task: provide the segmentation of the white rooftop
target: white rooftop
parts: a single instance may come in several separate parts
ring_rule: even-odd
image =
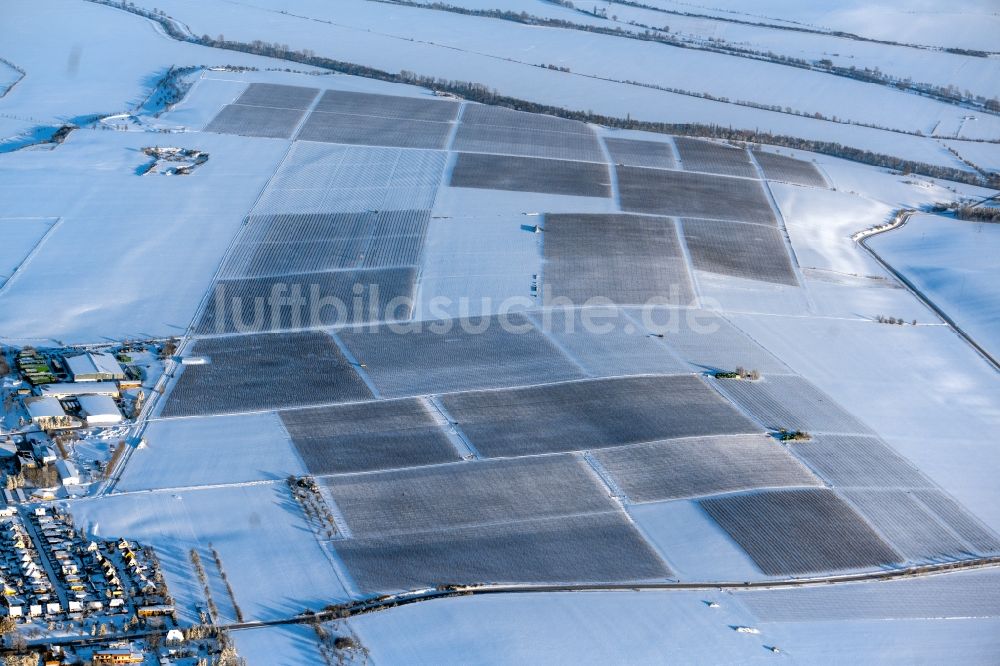
[[[32,419],[51,417],[58,417],[65,416],[65,411],[57,398],[53,397],[44,396],[42,397],[29,398],[24,401],[25,407]]]
[[[64,485],[75,485],[79,483],[79,473],[77,467],[70,461],[62,459],[56,461],[57,471]]]
[[[82,395],[77,398],[88,424],[110,424],[122,422],[122,415],[114,399],[107,395]]]
[[[103,382],[63,383],[58,383],[43,385],[41,389],[44,396],[53,396],[58,397],[92,395],[119,395],[119,389],[116,383],[108,381]]]
[[[67,367],[74,378],[95,375],[109,375],[115,377],[123,376],[124,372],[120,364],[112,354],[105,352],[90,352],[66,358]]]

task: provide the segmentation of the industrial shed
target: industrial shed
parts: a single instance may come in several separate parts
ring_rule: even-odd
[[[73,382],[94,382],[123,380],[127,377],[122,367],[113,354],[105,352],[89,352],[83,354],[65,358],[67,367],[73,378]]]
[[[113,425],[121,422],[123,418],[120,410],[112,397],[105,395],[82,395],[77,398],[81,408],[81,414],[89,426],[100,425]]]
[[[72,418],[66,414],[59,400],[54,397],[45,396],[41,397],[29,398],[24,400],[24,405],[32,422],[44,430],[65,427],[72,427]]]
[[[96,395],[101,395],[115,397],[120,396],[120,390],[117,384],[111,381],[103,381],[101,382],[65,383],[48,384],[43,386],[41,390],[43,396],[62,399],[75,396]]]

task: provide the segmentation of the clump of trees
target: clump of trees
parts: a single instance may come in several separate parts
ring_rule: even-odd
[[[242,610],[237,601],[234,591],[222,564],[221,556],[211,543],[209,545],[218,570],[231,600],[236,616],[237,621],[241,623],[245,620]]]
[[[741,129],[711,124],[654,122],[596,114],[591,111],[574,110],[541,104],[500,94],[484,84],[422,75],[404,70],[394,73],[363,65],[317,56],[310,50],[292,51],[287,44],[273,43],[256,40],[248,43],[228,40],[221,35],[215,38],[187,34],[171,19],[161,12],[141,9],[128,2],[111,0],[91,0],[138,14],[159,22],[166,32],[175,39],[212,47],[282,59],[345,74],[378,80],[422,86],[477,102],[529,112],[546,114],[610,127],[666,134],[713,138],[746,143],[760,143],[819,153],[908,174],[916,174],[963,183],[1000,189],[1000,174],[973,173],[957,168],[928,164],[840,144],[836,142],[806,139],[750,129]],[[466,10],[462,12],[496,12],[499,18],[508,18],[504,10]],[[525,17],[510,12],[512,20],[525,21]],[[645,35],[645,33],[628,33],[628,35]],[[614,27],[610,32],[621,31]]]
[[[210,588],[206,573],[199,554],[196,549],[190,549],[190,559],[203,588],[210,616],[208,619],[210,623],[213,618],[218,618],[219,614],[218,609],[212,597]]]
[[[974,206],[961,206],[955,210],[956,218],[963,220],[993,223],[1000,223],[1000,207]]]
[[[807,441],[812,439],[811,435],[804,431],[798,429],[789,431],[790,430],[781,429],[776,435],[777,439],[781,441]]]
[[[755,369],[747,369],[741,366],[738,366],[735,371],[721,371],[714,373],[714,377],[722,379],[738,379],[754,381],[761,379],[761,373]]]
[[[875,322],[893,325],[902,325],[906,323],[902,318],[892,317],[886,317],[880,314],[875,317]],[[911,325],[916,325],[917,323],[916,319],[911,320]]]

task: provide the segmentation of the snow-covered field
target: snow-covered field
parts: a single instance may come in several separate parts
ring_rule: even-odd
[[[159,337],[182,333],[192,319],[223,254],[287,146],[287,142],[265,139],[242,141],[228,136],[77,130],[55,151],[22,150],[0,157],[0,203],[9,217],[61,217],[60,223],[0,293],[0,331],[7,340],[57,340],[89,342],[130,337]],[[139,151],[147,145],[168,144],[209,152],[209,161],[189,177],[137,176],[137,169],[150,160]]]
[[[205,595],[191,562],[190,551],[197,548],[204,563],[210,584],[212,597],[220,611],[220,622],[235,622],[235,611],[210,552],[210,546],[218,551],[239,607],[247,620],[265,620],[282,618],[344,600],[348,597],[332,559],[314,538],[301,510],[283,481],[271,483],[237,485],[176,492],[166,491],[128,493],[73,503],[72,508],[77,525],[105,538],[127,537],[154,546],[180,613],[184,620],[198,622],[196,608],[206,606]]]
[[[308,329],[315,348],[232,366],[240,337],[213,338],[207,364],[175,378],[216,376],[215,396],[188,392],[192,417],[155,416],[135,430],[136,446],[109,492],[67,502],[79,528],[103,538],[126,537],[154,546],[184,622],[195,622],[208,601],[190,554],[200,553],[219,623],[282,620],[361,596],[362,581],[417,579],[449,564],[470,582],[517,579],[517,563],[552,579],[544,563],[567,561],[557,580],[599,581],[629,563],[647,580],[736,584],[801,575],[773,572],[706,503],[739,496],[865,498],[813,469],[801,448],[852,437],[923,479],[912,487],[887,478],[879,488],[955,499],[960,516],[932,524],[954,541],[985,533],[976,553],[997,555],[990,541],[1000,529],[998,373],[853,239],[857,232],[891,222],[897,210],[990,195],[990,190],[782,148],[763,147],[816,165],[820,187],[773,182],[739,150],[727,151],[754,181],[684,171],[696,181],[752,188],[759,200],[734,195],[730,222],[638,223],[621,174],[603,151],[606,137],[681,144],[662,136],[511,115],[511,125],[548,124],[477,152],[522,155],[592,143],[586,162],[561,162],[530,184],[513,173],[487,190],[456,179],[456,135],[463,125],[464,102],[436,148],[403,146],[379,107],[366,118],[386,131],[336,135],[357,145],[297,140],[305,115],[284,140],[205,131],[218,113],[256,83],[401,96],[410,104],[442,104],[429,91],[171,40],[153,21],[81,0],[47,0],[39,7],[17,6],[0,26],[0,54],[28,73],[0,102],[0,139],[97,114],[135,111],[168,67],[200,64],[182,101],[159,115],[145,113],[74,130],[63,143],[0,152],[0,336],[5,344],[92,343],[129,338],[204,336],[199,309],[239,246],[264,280],[299,280],[315,257],[327,274],[407,263],[416,320],[532,309],[531,344],[514,344],[511,333],[370,337],[313,323],[273,324],[278,330]],[[996,167],[997,144],[937,139],[949,134],[1000,141],[1000,118],[880,86],[772,63],[618,37],[362,0],[265,0],[215,5],[180,0],[154,3],[197,34],[273,42],[369,66],[471,81],[535,102],[641,119],[765,129],[963,169]],[[433,600],[342,621],[379,663],[755,663],[787,657],[798,663],[993,663],[1000,652],[996,572],[991,570],[898,581],[780,590],[663,590],[512,594]],[[469,9],[503,8],[593,26],[657,23],[691,39],[715,38],[800,58],[824,59],[990,95],[1000,78],[996,59],[609,4],[610,21],[541,0],[454,0]],[[868,245],[984,347],[1000,355],[999,227],[918,213],[901,228],[869,238]],[[933,45],[994,50],[996,15],[984,2],[965,0],[948,8],[771,1],[697,5],[644,0],[667,10]],[[626,296],[610,343],[546,331],[538,293],[562,265],[578,267],[583,288],[641,292],[659,257],[605,256],[661,236],[663,250],[691,299],[658,310],[687,324],[658,334]],[[678,443],[675,422],[694,421],[710,402],[740,430],[796,473],[757,483],[722,437],[710,444],[728,455],[684,461],[725,483],[630,497],[641,468],[628,454]],[[319,663],[319,635],[307,624],[236,629],[234,642],[251,664]],[[593,400],[632,355],[686,389],[639,396],[613,414]],[[210,158],[188,176],[139,175],[153,145],[203,150]],[[280,401],[350,403],[287,427],[267,399],[276,385],[290,388]],[[313,472],[331,516],[326,535],[285,479]],[[625,80],[835,116],[848,124],[665,92]],[[878,551],[891,552],[900,529],[843,505]],[[594,197],[543,193],[582,163],[598,175]],[[785,528],[824,544],[825,514],[803,502]],[[891,569],[926,560],[906,554],[846,567],[815,565],[808,575]],[[569,465],[574,472],[524,478],[512,499],[512,469]],[[547,228],[556,213],[590,215],[586,238],[575,246],[572,223]],[[780,442],[762,433],[781,427],[815,430],[817,441]],[[415,424],[386,394],[418,402],[426,423]],[[704,376],[739,366],[764,374],[762,381]],[[541,440],[576,444],[513,461]],[[442,463],[412,451],[423,439],[443,449]],[[311,470],[299,455],[304,446],[331,467]],[[690,320],[700,315],[722,329],[701,336]],[[425,225],[404,234],[394,213]],[[359,247],[348,226],[370,224]],[[796,540],[780,538],[772,546],[795,554]],[[661,377],[638,375],[635,385],[658,387]],[[687,167],[681,162],[656,173],[674,178]],[[933,22],[963,30],[962,36],[928,28]],[[408,445],[418,465],[391,453]],[[284,216],[261,228],[255,213]],[[353,459],[379,464],[346,471]],[[292,228],[304,236],[273,241]]]
[[[249,41],[268,35],[267,41],[293,43],[323,56],[365,64],[393,72],[403,70],[450,79],[484,82],[502,93],[546,104],[648,120],[733,124],[815,139],[831,140],[927,162],[961,168],[965,166],[932,139],[697,98],[615,81],[658,85],[795,110],[810,116],[819,111],[829,117],[929,134],[940,124],[954,134],[961,126],[964,137],[994,137],[994,115],[978,114],[976,123],[961,123],[966,112],[948,105],[874,85],[758,61],[573,30],[531,27],[505,21],[355,0],[334,10],[319,1],[241,5],[241,21],[231,21],[231,9],[177,1],[156,3],[170,15],[190,25],[193,31]],[[550,64],[570,68],[569,74],[538,67]],[[612,50],[630,55],[612,59],[600,56]],[[946,68],[963,69],[963,62],[954,62]],[[780,81],[762,87],[756,83],[761,80]],[[645,66],[659,61],[672,63],[659,67]]]
[[[874,250],[947,314],[955,322],[996,358],[1000,357],[1000,293],[997,282],[997,257],[1000,252],[1000,225],[957,220],[929,215],[913,215],[902,228],[873,238],[869,243]]]

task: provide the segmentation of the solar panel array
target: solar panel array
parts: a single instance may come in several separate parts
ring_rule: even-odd
[[[412,332],[400,333],[387,326],[347,328],[337,331],[337,336],[365,368],[368,375],[384,397],[399,397],[543,383],[584,377],[582,371],[558,349],[521,314],[514,313],[507,317],[484,317],[476,321],[446,320],[414,325]]]
[[[325,482],[354,538],[374,537],[579,514],[615,511],[616,507],[586,463],[574,456],[551,456],[511,460],[485,461],[383,472],[372,474],[329,477]]]
[[[737,404],[771,430],[804,431],[810,433],[856,434],[871,434],[871,430],[839,405],[828,395],[803,378],[796,376],[766,376],[762,381],[743,381],[719,380],[716,385]]]
[[[594,455],[632,502],[649,502],[771,487],[820,485],[820,481],[773,439],[759,434],[751,435],[704,437],[662,441],[597,451]]]
[[[744,223],[713,220],[684,219],[682,223],[685,242],[690,253],[692,265],[694,269],[727,276],[795,286],[798,282],[782,234],[776,227]]]
[[[626,166],[616,166],[622,209],[629,212],[686,217],[694,217],[771,224],[775,224],[774,214],[760,183],[747,179],[724,177],[706,174]]]
[[[354,269],[217,280],[195,331],[200,334],[255,333],[324,328],[352,323],[409,320],[412,306],[410,301],[415,287],[416,266],[372,269]]]
[[[799,284],[775,210],[760,178],[823,187],[823,175],[809,162],[685,137],[654,141],[598,136],[586,123],[466,102],[339,91],[253,83],[209,124],[208,131],[283,138],[296,140],[246,220],[195,329],[200,337],[189,352],[210,362],[185,367],[167,399],[165,417],[276,409],[309,473],[320,477],[344,530],[332,543],[360,590],[373,593],[455,583],[498,582],[625,582],[662,580],[671,573],[621,507],[693,498],[767,575],[788,576],[1000,553],[1000,539],[850,414],[718,314],[689,307],[710,278],[767,291]],[[500,317],[414,321],[408,303],[423,279],[449,282],[456,291],[474,270],[479,290],[506,296],[528,291],[547,308]],[[521,210],[494,211],[490,205],[430,220],[451,152],[450,187],[590,198],[550,198],[559,214],[545,214],[530,241],[515,242]],[[445,236],[472,217],[489,218],[499,231],[434,242],[435,252],[469,255],[425,258],[428,227]],[[517,244],[517,273],[478,258],[491,242]],[[705,380],[696,373],[734,370],[738,366],[763,372],[762,381]],[[809,441],[780,442],[762,433],[762,427],[813,432]]]
[[[335,544],[355,578],[365,590],[398,589],[445,582],[476,582],[554,580],[580,580],[603,581],[664,578],[670,572],[620,513],[586,463],[573,455],[500,461],[485,461],[326,479],[327,488],[344,518],[352,538]],[[587,551],[587,559],[572,551],[582,546]],[[611,553],[627,558],[616,562]],[[596,539],[595,550],[590,549],[591,541]]]
[[[318,90],[314,88],[268,83],[250,83],[234,104],[304,110],[308,109],[316,97]]]
[[[764,151],[754,151],[753,156],[763,172],[766,179],[771,180],[783,181],[803,185],[817,187],[826,187],[827,183],[814,164],[786,156]]]
[[[615,138],[605,138],[604,141],[613,163],[617,165],[669,169],[676,168],[676,163],[673,150],[669,143]]]
[[[505,457],[602,448],[676,437],[758,432],[758,428],[694,375],[646,376],[559,383],[540,386],[443,395],[441,401],[450,416],[477,450],[487,457]]]
[[[454,101],[422,97],[409,97],[347,91],[327,90],[316,104],[315,111],[329,113],[338,113],[421,121],[448,122],[455,120],[460,104]]]
[[[361,472],[452,462],[461,459],[432,408],[422,400],[408,399],[357,403],[353,404],[281,411],[280,416],[309,472],[314,475]]]
[[[380,116],[333,113],[314,111],[303,125],[298,135],[299,140],[331,143],[430,149],[445,149],[452,130],[452,123],[415,120],[405,120]]]
[[[187,365],[170,394],[163,416],[179,416],[249,412],[304,405],[355,401],[371,399],[371,392],[343,356],[330,336],[320,332],[244,335],[200,339],[195,342],[192,354],[206,357],[210,362],[199,365]]]
[[[221,276],[227,278],[258,277],[345,269],[417,266],[430,215],[426,210],[395,211],[317,214],[297,214],[254,216],[248,219],[247,228],[227,258]]]
[[[440,585],[479,583],[616,583],[664,580],[670,573],[656,553],[622,513],[600,513],[596,514],[462,528],[439,532],[425,532],[382,538],[345,540],[337,543],[336,550],[363,592],[370,593],[417,589]]]
[[[355,212],[397,210],[427,210],[432,207],[447,158],[445,152],[378,147],[350,146],[295,142],[254,208],[253,215]]]
[[[852,488],[928,488],[933,486],[932,482],[901,456],[875,436],[833,435],[820,434],[807,441],[789,443],[791,450],[821,476],[834,486]]]
[[[700,505],[748,554],[764,573],[775,576],[785,576],[830,571],[873,568],[899,563],[903,560],[856,512],[833,492],[825,489],[795,489],[754,492],[701,500]]]
[[[842,493],[898,551],[912,561],[938,561],[959,558],[965,555],[971,555],[974,551],[939,521],[910,494],[900,490],[852,490]]]
[[[711,141],[695,139],[684,137],[676,137],[674,141],[678,151],[684,170],[703,172],[722,175],[755,178],[759,177],[745,149],[737,148]]]
[[[543,282],[546,287],[545,299],[567,299],[573,304],[580,306],[595,298],[618,304],[643,304],[651,302],[687,305],[694,299],[694,293],[674,221],[668,218],[613,214],[592,214],[588,215],[550,214],[545,217]]]
[[[610,179],[606,165],[598,163],[474,153],[459,153],[450,181],[452,187],[472,188],[542,193],[590,197],[611,197]]]
[[[706,310],[679,308],[652,307],[640,309],[625,309],[631,317],[652,334],[661,335],[663,341],[677,356],[690,364],[698,371],[731,372],[740,367],[750,370],[755,369],[766,375],[793,373],[788,367],[719,314]]]
[[[595,134],[586,124],[560,119],[513,111],[497,112],[494,107],[470,104],[465,106],[452,149],[457,151],[507,154],[531,157],[598,162],[604,162],[604,158]]]
[[[621,309],[610,307],[548,309],[531,316],[533,322],[551,338],[557,346],[590,376],[605,377],[646,374],[683,374],[689,372],[688,366],[674,355],[662,339],[649,333]]]
[[[224,106],[212,121],[205,127],[204,131],[253,137],[281,138],[286,139],[290,138],[304,115],[306,110],[319,91],[313,88],[270,84],[252,83],[233,104]]]

